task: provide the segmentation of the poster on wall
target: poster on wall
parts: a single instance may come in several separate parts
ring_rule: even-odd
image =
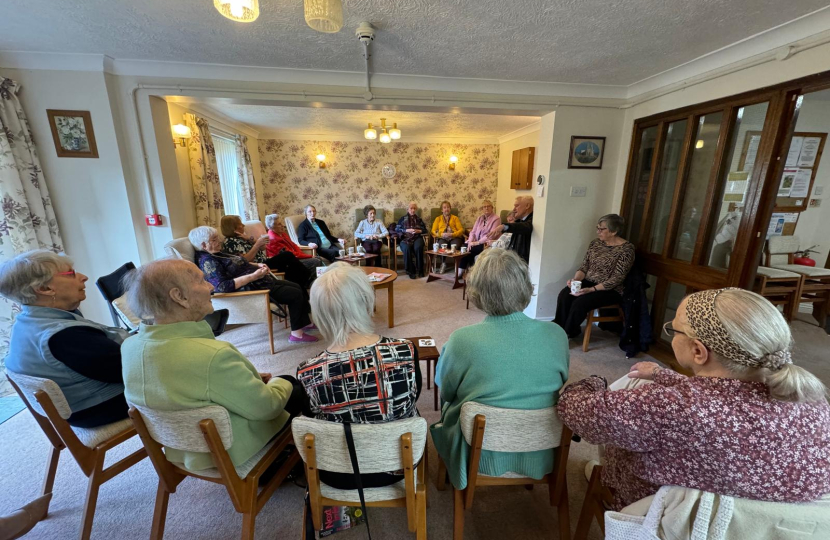
[[[773,213],[770,221],[767,233],[767,239],[773,236],[778,236],[782,235],[784,227],[786,220],[786,215],[783,213]]]
[[[799,156],[801,152],[804,139],[803,137],[797,137],[793,136],[792,139],[786,162],[785,167],[790,168],[798,166]]]
[[[728,174],[727,182],[723,200],[722,201],[743,204],[747,186],[748,172],[733,172]]]
[[[797,169],[796,173],[795,173],[790,191],[789,197],[796,198],[806,198],[808,194],[812,175],[812,169]]]
[[[778,191],[778,197],[789,197],[798,169],[785,169],[783,173],[780,185]]]
[[[802,146],[797,165],[800,167],[813,167],[814,165],[821,142],[821,137],[804,137]]]

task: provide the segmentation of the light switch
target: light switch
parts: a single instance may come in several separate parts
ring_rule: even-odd
[[[587,192],[587,187],[585,186],[571,186],[570,195],[572,197],[585,197]]]
[[[814,189],[814,195],[819,196],[821,196],[823,193],[823,186],[816,186]]]

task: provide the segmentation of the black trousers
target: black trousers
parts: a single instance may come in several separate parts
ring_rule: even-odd
[[[278,280],[272,277],[268,277],[257,281],[253,284],[253,288],[269,290],[269,295],[273,303],[287,305],[289,310],[290,327],[292,331],[300,330],[311,323],[310,316],[310,306],[308,300],[308,293],[305,287],[301,287],[295,283],[287,280]]]
[[[333,245],[328,248],[324,248],[319,245],[316,249],[317,255],[322,257],[326,259],[330,262],[334,262],[339,255],[339,248]]]
[[[276,271],[285,273],[285,279],[297,284],[305,290],[309,287],[312,281],[311,274],[316,278],[316,271],[311,271],[302,263],[297,259],[295,255],[287,251],[283,251],[266,260],[265,263],[269,268]]]
[[[93,428],[116,422],[128,418],[128,406],[123,393],[101,403],[85,409],[73,412],[67,421],[71,426],[83,428]]]
[[[404,266],[407,273],[411,274],[415,273],[419,275],[423,274],[424,264],[424,241],[423,236],[419,235],[411,243],[402,241],[399,244],[404,256]]]
[[[380,256],[381,249],[383,244],[381,240],[362,240],[361,244],[367,254],[374,254]]]
[[[609,291],[603,290],[589,293],[579,296],[571,296],[570,287],[565,287],[559,294],[556,309],[556,315],[553,322],[563,328],[569,338],[574,338],[579,336],[581,332],[581,325],[591,310],[622,302],[622,296],[615,291]],[[582,280],[582,288],[586,289],[597,285],[589,280]]]
[[[477,257],[483,252],[484,248],[483,244],[472,246],[469,250],[470,255],[461,259],[459,262],[459,268],[465,269],[473,266]]]

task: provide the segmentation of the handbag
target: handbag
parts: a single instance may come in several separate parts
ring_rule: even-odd
[[[658,533],[662,516],[666,508],[666,498],[669,491],[673,486],[662,486],[654,497],[646,516],[636,516],[610,511],[606,512],[605,519],[606,540],[657,540],[661,538]],[[714,518],[714,523],[710,532],[715,494],[704,491],[701,496],[690,537],[691,540],[724,540],[726,536],[726,531],[731,520],[734,506],[734,499],[729,496],[720,495],[720,502]]]

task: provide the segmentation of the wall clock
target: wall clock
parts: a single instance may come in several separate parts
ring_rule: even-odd
[[[384,178],[389,179],[394,178],[396,174],[396,168],[391,164],[387,164],[383,166],[382,171],[382,175]]]

